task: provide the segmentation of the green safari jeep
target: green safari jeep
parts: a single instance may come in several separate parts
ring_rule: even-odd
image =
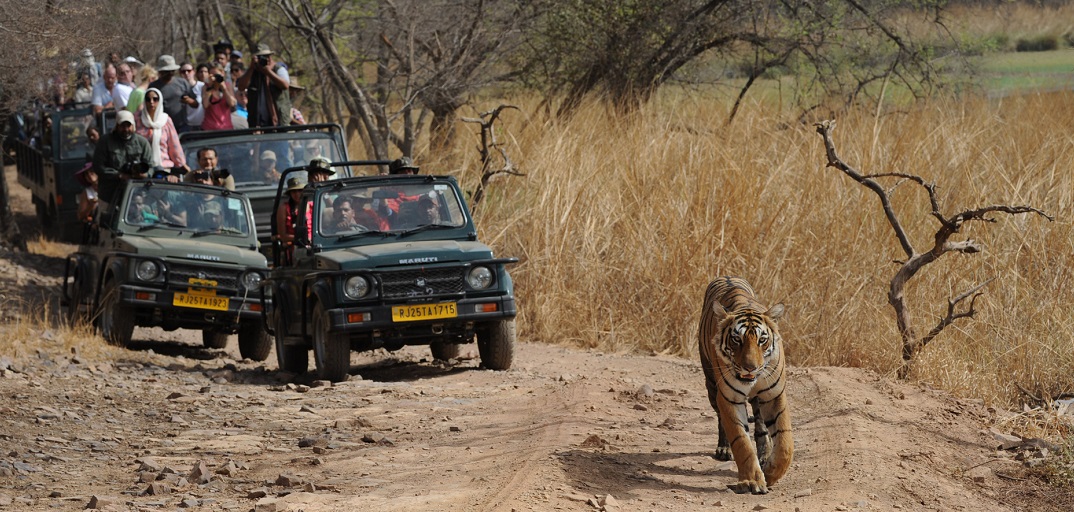
[[[457,357],[461,346],[476,339],[482,366],[496,370],[508,370],[513,362],[516,307],[512,281],[505,267],[518,258],[495,258],[491,249],[477,240],[477,232],[455,178],[423,175],[361,176],[314,183],[292,192],[283,190],[294,168],[286,171],[276,201],[293,207],[291,226],[277,226],[277,216],[273,216],[273,232],[293,234],[294,242],[273,244],[274,265],[267,285],[271,288],[272,307],[263,309],[274,336],[280,370],[298,373],[307,371],[311,347],[319,378],[335,381],[348,379],[351,351],[396,350],[406,345],[429,345],[435,358],[445,360]],[[342,162],[335,165],[387,165],[382,161]]]
[[[61,300],[71,322],[93,321],[109,344],[128,346],[135,326],[158,326],[166,330],[200,329],[205,347],[225,348],[229,334],[237,333],[241,357],[258,361],[266,359],[272,348],[272,339],[265,330],[260,311],[266,303],[261,296],[261,285],[268,273],[266,257],[258,251],[257,234],[249,201],[243,194],[211,186],[155,180],[132,180],[122,187],[112,205],[103,202],[99,220],[77,252],[67,256]]]

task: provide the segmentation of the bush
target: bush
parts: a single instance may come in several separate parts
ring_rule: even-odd
[[[1030,38],[1021,38],[1016,42],[1015,49],[1018,52],[1046,51],[1050,51],[1058,49],[1059,45],[1058,37],[1054,35],[1042,35]]]

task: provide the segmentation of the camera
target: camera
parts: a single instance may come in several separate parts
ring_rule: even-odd
[[[149,163],[138,160],[134,160],[125,164],[120,170],[121,174],[140,175],[147,173],[151,167]]]
[[[223,83],[224,81],[224,76],[218,73],[213,75],[213,81],[219,83]]]
[[[269,61],[269,60],[268,56],[259,56],[258,55],[257,60],[260,66],[267,66]]]
[[[230,172],[228,169],[224,168],[225,169],[216,169],[215,171],[218,177],[222,180],[227,178],[230,176]]]

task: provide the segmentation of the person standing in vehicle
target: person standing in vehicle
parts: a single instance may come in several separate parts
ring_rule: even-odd
[[[238,103],[230,84],[226,81],[225,76],[217,63],[211,63],[215,66],[209,72],[209,77],[202,92],[202,102],[205,112],[202,126],[202,130],[228,130],[233,129],[232,110]]]
[[[163,95],[158,89],[152,88],[146,91],[143,108],[136,118],[136,132],[150,140],[152,144],[152,165],[167,169],[182,168],[184,172],[189,171],[185,161],[185,155],[180,144],[178,132],[171,118],[165,111]]]
[[[248,123],[249,127],[287,126],[291,124],[291,104],[289,92],[289,75],[286,67],[274,61],[274,54],[267,44],[259,44],[253,61],[236,83],[237,88],[245,91],[247,99]]]
[[[207,179],[209,184],[222,187],[234,191],[235,189],[235,182],[233,176],[226,170],[217,169],[218,163],[218,158],[216,150],[210,147],[205,147],[198,150],[197,155],[199,168],[188,175],[187,181],[193,182],[199,179]]]
[[[95,148],[93,166],[98,174],[99,200],[104,203],[112,204],[118,191],[121,191],[122,181],[128,178],[133,164],[148,166],[152,158],[151,143],[144,137],[135,133],[135,119],[131,112],[123,110],[117,113],[115,126],[107,136],[102,137]]]
[[[170,117],[175,128],[180,133],[186,133],[190,128],[187,118],[185,106],[197,107],[198,103],[195,98],[192,86],[184,79],[175,74],[180,68],[171,55],[161,55],[158,60],[161,66],[158,68],[159,78],[148,86],[157,89],[162,92],[162,104],[164,111]]]
[[[307,185],[306,181],[299,177],[293,176],[288,178],[286,192],[287,200],[281,203],[276,213],[276,233],[272,236],[280,243],[283,250],[284,263],[289,264],[293,262],[293,253],[295,238],[295,226],[302,198],[302,191]],[[306,214],[306,219],[307,230],[311,229],[311,209],[307,205]]]

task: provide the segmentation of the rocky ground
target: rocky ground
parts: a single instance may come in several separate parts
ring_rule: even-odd
[[[131,349],[109,348],[91,332],[71,330],[52,321],[63,258],[3,251],[0,259],[0,510],[105,510],[318,511],[325,510],[684,511],[1023,510],[1069,510],[1070,502],[1025,475],[1027,464],[1052,447],[1005,436],[988,428],[1004,412],[852,368],[792,368],[788,377],[796,450],[791,471],[765,495],[736,495],[726,488],[735,481],[735,463],[713,460],[717,423],[706,399],[700,367],[693,359],[593,352],[551,345],[555,340],[521,340],[510,372],[480,370],[473,346],[453,362],[432,361],[426,348],[353,355],[350,381],[334,385],[276,371],[274,354],[264,363],[239,360],[234,336],[225,350],[201,349],[196,335],[137,328]]]

